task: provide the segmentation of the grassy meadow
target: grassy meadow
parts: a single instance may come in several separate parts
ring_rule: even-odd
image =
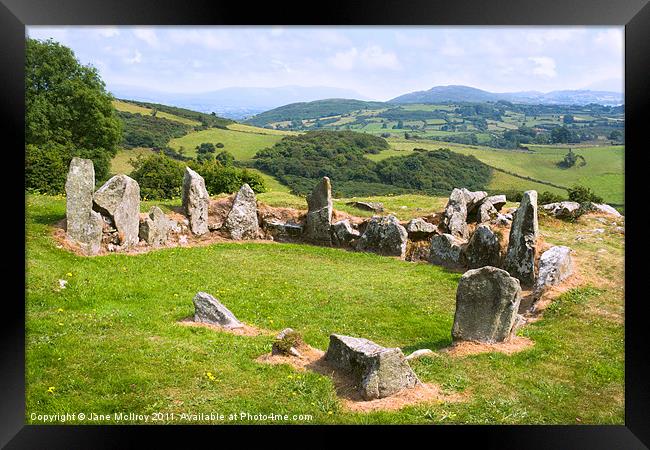
[[[65,217],[65,197],[27,195],[26,364],[26,422],[41,423],[30,418],[30,413],[49,414],[70,412],[125,413],[273,413],[311,416],[309,423],[377,424],[381,423],[624,424],[623,238],[609,222],[605,225],[586,216],[571,224],[540,216],[540,231],[547,242],[570,245],[575,251],[582,282],[556,300],[539,320],[518,331],[535,342],[533,347],[512,355],[493,353],[458,357],[443,353],[411,362],[421,381],[438,384],[444,393],[462,395],[462,401],[421,403],[393,411],[363,413],[344,410],[329,377],[308,371],[301,373],[286,365],[267,365],[254,362],[257,357],[270,351],[273,335],[287,326],[301,332],[309,345],[325,350],[330,332],[366,337],[382,345],[401,347],[407,354],[419,348],[441,349],[450,345],[456,287],[460,274],[425,263],[411,263],[381,256],[306,245],[267,243],[229,243],[191,248],[169,248],[138,255],[76,256],[55,244],[51,225]],[[215,295],[244,322],[270,332],[257,336],[240,336],[177,323],[193,314],[192,296],[201,289]],[[425,199],[396,198],[397,212],[405,212],[398,206],[424,207]],[[270,194],[290,196],[279,185]],[[445,199],[430,199],[431,208],[438,208]],[[165,209],[179,204],[179,200],[162,202]],[[68,280],[67,288],[58,290],[58,279]],[[142,211],[161,202],[142,202]],[[595,227],[607,229],[599,235],[590,231]]]
[[[113,100],[113,106],[119,111],[125,111],[133,114],[150,115],[152,114],[152,109],[131,103],[118,100]],[[162,118],[193,126],[201,125],[200,122],[162,111],[157,111],[156,116]]]

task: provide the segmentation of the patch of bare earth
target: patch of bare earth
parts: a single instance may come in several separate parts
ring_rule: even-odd
[[[464,400],[465,396],[458,394],[445,394],[435,384],[421,383],[411,389],[405,389],[391,396],[379,399],[369,400],[364,400],[358,392],[358,388],[353,378],[348,374],[334,367],[324,359],[325,352],[305,344],[298,349],[301,357],[267,354],[262,355],[255,360],[259,363],[270,364],[287,364],[299,371],[309,370],[329,377],[332,379],[337,395],[341,400],[344,409],[355,412],[362,412],[398,410],[407,406],[425,402],[454,402]]]
[[[249,336],[270,335],[274,333],[270,331],[258,328],[257,327],[245,324],[240,328],[227,328],[212,324],[196,322],[190,317],[177,322],[181,325],[186,326],[206,328],[216,331],[228,333],[236,335]]]
[[[447,348],[440,350],[441,353],[445,353],[451,356],[458,357],[473,355],[489,352],[497,352],[510,355],[533,347],[535,342],[526,337],[515,336],[508,341],[500,343],[483,343],[468,341],[457,342]]]

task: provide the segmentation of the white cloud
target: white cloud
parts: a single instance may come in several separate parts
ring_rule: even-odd
[[[341,70],[351,70],[355,65],[359,52],[354,47],[346,51],[341,52],[337,52],[334,56],[328,59],[329,63],[335,67]]]
[[[126,57],[124,58],[124,62],[128,64],[137,64],[141,62],[142,60],[142,54],[137,50],[135,50],[134,55],[131,57]]]
[[[534,63],[535,65],[532,70],[533,74],[542,76],[544,77],[553,78],[557,76],[555,60],[553,58],[544,56],[540,56],[536,57],[529,57],[528,59]]]
[[[624,37],[623,30],[619,29],[610,29],[605,31],[600,32],[595,36],[594,41],[598,46],[604,47],[611,51],[617,52],[622,54],[624,50]]]
[[[378,45],[371,45],[360,51],[355,47],[343,52],[338,52],[332,57],[327,60],[335,67],[342,70],[351,70],[358,66],[369,69],[383,69],[396,70],[401,69],[401,65],[395,52],[385,51]]]
[[[115,27],[102,27],[96,29],[96,32],[98,36],[104,38],[108,38],[118,36],[120,35],[120,31]]]
[[[157,34],[153,29],[149,28],[139,28],[132,31],[135,37],[145,42],[151,46],[156,47],[159,43]]]
[[[232,34],[228,34],[227,30],[211,30],[207,29],[201,30],[192,30],[180,29],[169,32],[168,38],[175,44],[183,46],[195,46],[212,50],[228,50],[236,47],[232,38]]]

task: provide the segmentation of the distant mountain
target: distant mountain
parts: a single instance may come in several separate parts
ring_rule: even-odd
[[[141,101],[166,104],[207,113],[214,112],[218,115],[234,119],[240,119],[252,116],[260,112],[286,105],[290,103],[303,102],[332,98],[352,98],[367,100],[367,98],[352,90],[332,87],[316,86],[309,87],[299,86],[288,86],[268,88],[252,87],[231,87],[203,93],[172,93],[132,87],[115,85],[109,87],[114,96]]]
[[[606,105],[619,105],[624,103],[624,97],[622,93],[603,91],[579,90],[564,90],[545,93],[533,91],[506,93],[494,93],[471,87],[458,85],[437,86],[425,91],[418,91],[402,95],[390,100],[389,103],[429,103],[452,102],[476,102],[497,101],[501,100],[519,103],[578,105],[585,105],[591,103]]]
[[[334,116],[364,109],[378,109],[386,107],[386,104],[382,102],[371,102],[352,99],[336,98],[306,102],[293,103],[270,110],[257,115],[246,121],[249,125],[264,126],[271,123],[298,120],[319,118],[323,117]]]

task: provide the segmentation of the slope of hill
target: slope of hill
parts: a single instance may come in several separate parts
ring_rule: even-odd
[[[265,126],[272,123],[300,121],[308,119],[320,118],[339,115],[361,110],[374,110],[386,107],[383,102],[368,102],[359,100],[336,98],[331,99],[320,100],[309,102],[293,103],[258,114],[245,122],[252,125],[261,126]]]
[[[405,94],[389,100],[389,103],[433,103],[456,102],[481,102],[502,100],[517,103],[529,103],[546,104],[585,105],[593,103],[605,105],[618,105],[624,102],[623,94],[614,92],[583,90],[564,90],[545,93],[533,91],[506,93],[494,93],[471,87],[459,85],[451,85],[449,86],[436,86],[426,91],[418,91]]]

